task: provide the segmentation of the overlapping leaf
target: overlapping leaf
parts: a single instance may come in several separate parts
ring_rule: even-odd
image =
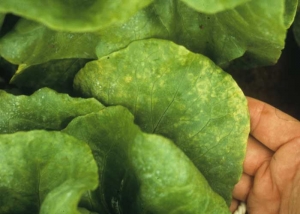
[[[147,8],[138,13],[126,23],[121,26],[121,29],[115,28],[107,29],[109,35],[115,35],[116,38],[112,38],[113,42],[109,43],[111,47],[119,48],[124,47],[132,41],[145,38],[161,38],[170,40],[182,45],[192,51],[206,55],[219,65],[225,66],[236,60],[234,64],[240,67],[252,67],[276,63],[284,46],[284,42],[287,29],[293,21],[296,9],[297,0],[272,0],[262,1],[252,0],[235,8],[214,14],[209,15],[197,12],[188,7],[180,1],[174,0],[162,1],[158,0]],[[99,57],[112,52],[111,50],[106,50],[102,38],[97,49],[97,54]],[[104,36],[104,40],[109,42],[109,38]],[[118,45],[117,41],[124,43]],[[274,7],[268,7],[271,3]]]
[[[100,35],[88,33],[76,33],[62,32],[51,30],[43,25],[22,18],[17,24],[14,29],[1,39],[0,40],[0,54],[9,61],[15,64],[26,64],[26,66],[44,63],[56,59],[75,58],[94,59],[97,57],[95,53],[95,47],[99,41]]]
[[[55,59],[70,58],[90,58],[101,57],[125,47],[133,41],[148,38],[160,38],[170,40],[182,45],[195,52],[201,53],[209,57],[219,65],[226,66],[236,59],[235,66],[244,67],[252,67],[261,65],[274,64],[279,57],[283,48],[287,28],[292,21],[296,10],[294,6],[297,1],[271,0],[261,1],[253,0],[228,10],[209,15],[197,12],[179,0],[158,0],[144,9],[139,11],[124,24],[116,24],[95,33],[74,34],[58,32],[50,30],[41,25],[22,20],[11,33],[3,38],[0,42],[1,49],[0,54],[11,62],[18,64],[24,63],[29,64],[36,64]]]
[[[19,95],[21,96],[15,96],[4,91],[0,91],[0,113],[1,117],[0,124],[0,133],[11,133],[22,130],[44,129],[55,130],[59,130],[63,128],[75,117],[98,111],[104,108],[99,102],[94,99],[73,98],[66,94],[60,94],[48,88],[44,88],[39,90],[31,96]]]
[[[30,214],[34,213],[49,214],[73,214],[78,213],[77,206],[81,196],[86,191],[95,189],[98,184],[97,166],[94,160],[90,150],[85,143],[65,134],[57,132],[37,131],[22,132],[11,134],[0,135],[0,160],[1,164],[0,171],[0,213],[17,213]]]
[[[87,142],[92,149],[95,158],[98,164],[100,179],[100,184],[98,189],[93,195],[90,210],[94,209],[100,213],[129,213],[133,214],[140,213],[208,213],[230,213],[224,200],[218,195],[212,191],[207,182],[190,160],[169,140],[156,135],[143,134],[140,130],[133,122],[133,117],[127,109],[120,106],[115,107],[109,107],[97,113],[92,113],[88,115],[75,118],[63,131],[78,138]],[[98,206],[92,206],[98,203]]]
[[[38,21],[54,29],[66,31],[81,32],[91,31],[107,27],[108,26],[113,23],[120,23],[125,21],[140,9],[151,3],[151,0],[145,0],[141,1],[137,0],[110,1],[104,0],[74,0],[70,1],[52,0],[47,1],[31,0],[24,0],[21,2],[17,0],[1,0],[0,8],[0,12],[5,13],[14,13],[32,20]]]
[[[45,63],[31,66],[21,65],[16,73],[11,79],[10,83],[24,89],[24,88],[31,91],[34,91],[44,87],[50,88],[62,93],[72,93],[73,85],[73,79],[75,75],[85,64],[85,63],[89,61],[88,59],[62,59],[60,60],[55,60]]]
[[[97,61],[90,62],[76,75],[74,83],[76,89],[84,95],[97,98],[105,105],[122,105],[126,107],[135,115],[137,124],[145,131],[151,133],[157,133],[172,139],[189,157],[200,170],[209,182],[213,189],[230,202],[232,188],[241,176],[242,165],[249,128],[248,110],[245,98],[242,92],[231,77],[224,72],[206,57],[193,53],[182,47],[168,41],[151,39],[134,42],[125,49],[102,58]]]
[[[136,40],[147,38],[161,38],[170,40],[182,45],[195,52],[204,54],[210,58],[219,65],[225,66],[234,60],[243,56],[245,57],[234,63],[244,67],[249,67],[270,64],[274,64],[279,57],[284,46],[284,41],[287,29],[284,18],[285,12],[285,2],[282,0],[250,1],[233,9],[214,14],[209,15],[197,12],[190,8],[180,1],[171,0],[165,1],[157,1],[144,10],[140,11],[126,23],[119,27],[106,29],[107,34],[102,33],[103,37],[97,47],[97,54],[99,57],[112,52],[106,48],[108,43],[110,48],[113,47],[117,50]],[[271,3],[274,7],[268,7]]]

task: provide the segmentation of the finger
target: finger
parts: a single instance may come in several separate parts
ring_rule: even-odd
[[[289,204],[288,204],[290,208],[292,214],[293,213],[300,213],[299,196],[300,198],[300,172],[296,174],[295,178],[293,183],[292,192],[289,199]]]
[[[300,137],[300,122],[294,118],[271,106],[261,101],[248,97],[248,105],[250,113],[251,127],[251,135],[255,137],[259,141],[272,150],[275,151],[282,145],[287,142],[297,137]]]
[[[245,173],[251,176],[254,176],[259,167],[264,163],[262,162],[269,161],[274,153],[274,152],[259,142],[253,137],[250,135],[248,139],[246,154],[246,155],[243,166],[244,170]]]
[[[265,162],[259,169],[256,174],[254,179],[252,188],[248,196],[247,201],[247,211],[250,213],[259,213],[278,214],[279,212],[280,204],[280,195],[276,185],[275,185],[273,181],[273,177],[269,166],[269,163]]]
[[[252,187],[253,183],[253,177],[248,175],[244,173],[243,173],[241,178],[239,182],[235,185],[233,192],[233,198],[240,201],[246,201],[249,193]]]
[[[230,212],[232,213],[237,209],[239,205],[239,201],[235,199],[232,199],[230,207]]]

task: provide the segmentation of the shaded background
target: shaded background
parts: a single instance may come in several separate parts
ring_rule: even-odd
[[[273,66],[269,66],[248,70],[231,70],[226,72],[231,74],[246,95],[259,99],[272,105],[300,120],[300,49],[295,40],[291,28],[288,32],[286,40],[286,46],[278,62]]]

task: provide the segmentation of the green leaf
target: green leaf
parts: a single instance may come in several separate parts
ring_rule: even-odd
[[[100,103],[94,99],[72,98],[66,94],[60,94],[48,88],[43,88],[34,93],[33,95],[29,96],[19,95],[21,96],[15,96],[4,91],[0,91],[0,97],[1,101],[0,106],[0,113],[1,117],[0,124],[0,133],[10,133],[22,130],[44,129],[55,130],[63,129],[72,119],[78,116],[98,111],[104,108],[101,103]]]
[[[142,133],[138,127],[133,123],[133,116],[126,108],[119,106],[105,108],[105,109],[99,112],[75,118],[63,131],[78,138],[88,143],[92,150],[98,166],[100,178],[98,189],[94,195],[94,200],[101,204],[96,208],[99,213],[179,213],[230,213],[225,202],[220,196],[213,192],[205,179],[193,164],[180,149],[179,149],[169,140],[160,136],[147,134]]]
[[[43,25],[22,18],[11,31],[0,40],[0,54],[9,61],[15,64],[28,64],[26,65],[40,64],[55,59],[76,58],[93,59],[97,58],[95,52],[95,47],[99,40],[100,35],[85,33],[79,33],[59,32],[51,30]]]
[[[91,61],[87,59],[62,59],[60,60],[56,60],[50,61],[46,63],[30,66],[20,65],[18,70],[11,80],[10,83],[19,87],[20,88],[25,88],[34,91],[43,87],[48,87],[59,92],[64,93],[72,93],[73,85],[73,80],[76,73],[84,66],[86,62]]]
[[[37,131],[22,132],[11,134],[0,135],[0,160],[1,164],[0,171],[0,213],[15,213],[30,214],[34,213],[49,214],[72,214],[79,213],[77,210],[77,205],[83,192],[95,189],[98,184],[97,166],[89,148],[85,143],[65,134],[57,132]]]
[[[242,167],[249,130],[249,123],[247,102],[242,92],[232,78],[204,56],[193,53],[182,47],[168,41],[151,39],[131,43],[127,48],[96,61],[90,62],[75,76],[74,87],[85,96],[94,97],[101,101],[104,105],[121,105],[126,107],[134,114],[136,123],[146,132],[160,134],[173,140],[189,157],[204,175],[214,190],[222,196],[229,203],[231,199],[231,192],[234,186],[239,179],[242,171]]]
[[[55,0],[50,0],[46,2],[42,2],[38,0],[25,0],[21,3],[17,0],[1,0],[0,8],[0,12],[5,13],[13,13],[42,23],[54,29],[58,30],[78,32],[94,31],[98,29],[107,27],[113,23],[120,23],[125,21],[140,9],[148,5],[153,0],[128,0],[118,1],[96,0],[84,0],[86,1],[78,0],[67,1]]]
[[[276,63],[281,54],[284,45],[288,22],[296,8],[290,7],[285,8],[285,0],[269,0],[261,1],[253,0],[229,10],[210,15],[198,12],[186,6],[183,2],[175,0],[170,0],[162,1],[158,0],[147,8],[139,12],[126,23],[120,26],[112,27],[101,31],[101,40],[98,44],[96,52],[99,58],[112,52],[112,48],[118,50],[127,46],[130,42],[147,38],[156,38],[167,39],[184,46],[190,50],[207,56],[220,66],[225,67],[232,63],[237,67],[246,68],[273,64]]]
[[[249,0],[213,0],[209,1],[203,0],[181,0],[191,7],[200,12],[207,13],[214,13],[222,11],[228,9],[232,9],[237,6],[244,3],[251,1]]]
[[[206,55],[219,65],[225,67],[232,63],[236,67],[246,68],[272,64],[276,63],[283,49],[287,28],[295,11],[294,0],[287,0],[288,4],[283,0],[266,0],[262,1],[254,0],[249,1],[234,8],[210,15],[198,12],[179,0],[157,0],[146,8],[139,11],[124,24],[115,24],[94,33],[88,33],[78,34],[52,31],[41,25],[22,20],[11,33],[0,40],[0,54],[6,59],[16,64],[25,64],[29,65],[42,63],[53,59],[76,58],[99,58],[124,48],[134,41],[149,38],[157,38],[170,40],[187,48],[192,51]]]
[[[292,24],[294,20],[297,10],[298,2],[298,0],[285,0],[285,13],[284,15],[286,28],[289,28]]]

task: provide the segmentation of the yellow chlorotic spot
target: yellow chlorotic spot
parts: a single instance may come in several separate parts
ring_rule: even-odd
[[[132,77],[130,76],[126,76],[125,78],[125,82],[128,83],[130,83],[132,81]]]

